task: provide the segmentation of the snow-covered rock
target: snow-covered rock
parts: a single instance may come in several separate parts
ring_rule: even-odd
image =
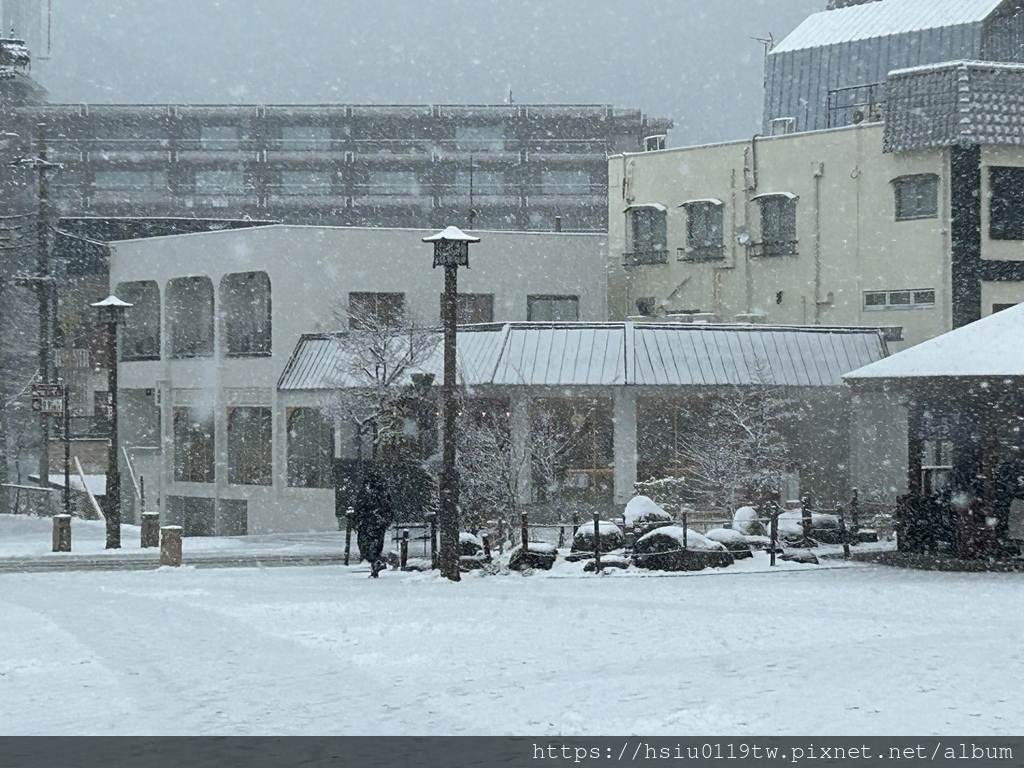
[[[678,571],[683,570],[701,570],[707,567],[724,567],[733,563],[734,559],[724,546],[692,530],[685,531],[681,526],[663,526],[639,538],[634,547],[633,554],[634,562],[640,567],[658,570]]]
[[[472,533],[466,532],[460,532],[459,536],[460,556],[473,556],[482,555],[484,551],[483,543],[481,539]]]
[[[752,555],[751,549],[745,536],[739,532],[732,529],[719,528],[708,531],[705,535],[706,538],[721,544],[736,557],[742,558],[751,557]]]
[[[515,547],[511,552],[508,567],[512,570],[522,570],[529,569],[550,570],[557,558],[557,548],[551,544],[539,542],[528,542],[526,550],[520,545]]]

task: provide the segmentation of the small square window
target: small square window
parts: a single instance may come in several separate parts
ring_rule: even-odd
[[[907,291],[900,291],[898,292],[891,292],[889,295],[889,306],[909,306],[911,303],[911,292]]]
[[[938,176],[931,174],[899,177],[893,181],[895,197],[896,221],[926,218],[935,218],[938,214]]]
[[[884,307],[886,304],[886,293],[882,292],[874,292],[865,294],[865,298],[864,302],[866,307]]]

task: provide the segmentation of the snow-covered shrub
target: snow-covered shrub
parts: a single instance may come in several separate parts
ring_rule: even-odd
[[[837,515],[824,513],[811,513],[811,519],[810,538],[821,543],[840,543],[839,528],[839,521]],[[791,510],[779,514],[778,525],[779,537],[785,541],[794,542],[804,538],[803,514],[802,510]]]
[[[736,510],[733,516],[733,529],[744,535],[759,536],[768,534],[763,524],[760,520],[754,507],[748,506],[742,506]]]
[[[656,529],[638,539],[634,546],[633,555],[634,562],[640,567],[657,570],[679,571],[684,570],[701,570],[707,567],[724,567],[732,564],[734,559],[724,546],[692,530],[685,531],[680,526],[665,526]]]
[[[663,509],[649,497],[641,495],[630,500],[626,506],[624,513],[624,522],[628,529],[634,526],[649,526],[653,524],[669,524],[673,521],[672,516]]]
[[[621,529],[615,524],[609,521],[599,521],[600,552],[604,553],[625,547],[625,537]],[[594,535],[594,524],[590,522],[582,525],[577,531],[573,538],[571,552],[593,552],[595,548]]]
[[[483,543],[480,538],[473,534],[468,532],[461,532],[459,535],[459,540],[460,556],[476,556],[483,555],[484,551]]]
[[[511,552],[508,566],[510,570],[521,570],[531,569],[550,570],[557,558],[557,548],[553,545],[540,542],[528,542],[526,550],[520,545],[515,547]]]
[[[736,530],[730,529],[719,528],[708,531],[705,535],[706,538],[721,544],[738,559],[752,557],[751,549],[745,536]]]

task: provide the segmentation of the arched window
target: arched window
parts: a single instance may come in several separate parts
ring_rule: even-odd
[[[182,359],[212,356],[214,345],[214,298],[212,281],[207,277],[186,277],[169,280],[167,288],[167,316],[169,329],[170,358]]]
[[[222,343],[225,357],[247,357],[270,356],[272,352],[271,299],[271,285],[269,277],[265,272],[248,272],[225,275],[220,282],[220,304],[222,320]]]
[[[121,282],[116,288],[115,294],[124,301],[133,305],[125,311],[119,346],[120,360],[127,361],[160,360],[160,290],[156,281]]]
[[[318,408],[291,408],[287,415],[287,458],[288,486],[293,487],[328,488],[332,486],[332,462],[334,454],[334,435],[332,426]]]

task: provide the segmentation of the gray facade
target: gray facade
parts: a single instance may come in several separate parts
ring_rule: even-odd
[[[857,122],[882,120],[886,113],[889,71],[958,60],[975,60],[999,62],[1024,62],[1024,15],[1018,0],[882,0],[813,14],[768,55],[766,64],[763,130],[765,134],[828,129]]]
[[[13,119],[17,134],[32,137],[23,151],[47,149],[50,159],[63,165],[49,185],[53,204],[60,215],[131,216],[247,217],[317,225],[441,228],[451,224],[485,229],[598,231],[606,229],[607,154],[643,149],[645,136],[666,133],[671,121],[648,118],[637,110],[588,105],[404,106],[340,105],[294,106],[50,105],[16,108]]]

